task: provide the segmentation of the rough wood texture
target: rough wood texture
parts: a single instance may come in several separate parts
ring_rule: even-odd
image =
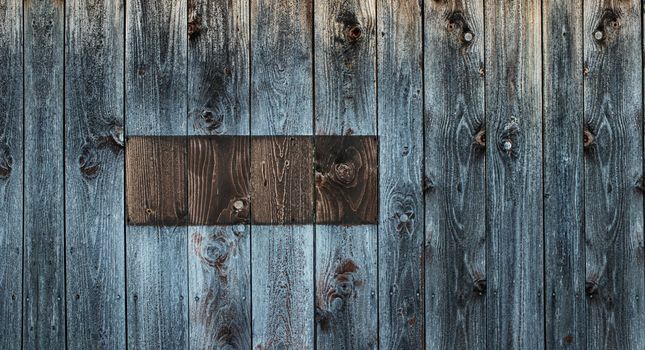
[[[318,349],[378,349],[377,323],[377,294],[378,290],[377,277],[377,226],[367,225],[343,227],[327,225],[316,225],[316,314],[317,336],[316,341]]]
[[[422,9],[419,1],[409,1],[378,0],[378,65],[387,69],[378,69],[378,123],[380,148],[379,155],[380,193],[379,224],[379,337],[380,349],[418,349],[424,347],[424,266],[423,250],[424,234],[424,217],[422,190],[423,132]]]
[[[239,135],[248,134],[249,120],[249,16],[249,1],[237,0],[227,1],[188,0],[188,105],[189,134],[222,134]]]
[[[426,2],[425,13],[425,142],[425,213],[426,233],[425,262],[426,348],[431,349],[486,349],[486,291],[485,164],[484,77],[481,73],[484,61],[483,1],[479,1]]]
[[[0,86],[4,87],[0,99],[0,204],[0,275],[0,335],[0,349],[18,349],[21,345],[22,301],[22,279],[23,237],[22,224],[23,198],[23,77],[22,2],[15,0],[0,0],[0,67]]]
[[[546,349],[586,349],[584,281],[585,271],[583,217],[583,145],[582,132],[583,126],[582,59],[583,55],[582,36],[582,0],[547,0],[542,2],[543,22],[543,40],[544,148],[544,232],[545,293]]]
[[[60,349],[65,347],[65,291],[64,210],[65,206],[64,193],[63,81],[64,53],[64,1],[33,0],[24,3],[24,152],[24,210],[23,335],[22,344],[24,348]]]
[[[67,346],[76,349],[103,348],[125,348],[126,339],[125,318],[125,258],[124,200],[123,113],[124,7],[122,0],[104,0],[93,2],[73,0],[66,3],[66,78],[65,111],[66,135],[65,139],[66,199],[67,328],[68,332]]]
[[[496,0],[486,4],[485,11],[486,98],[486,179],[487,279],[487,348],[526,348],[539,349],[544,347],[543,284],[542,150],[541,39],[541,3],[537,0],[510,1]]]
[[[251,132],[255,135],[311,135],[313,131],[312,20],[312,0],[299,1],[291,0],[268,1],[264,0],[251,0],[251,41],[252,63],[251,107]],[[253,347],[263,349],[312,349],[314,345],[314,317],[313,248],[314,234],[312,226],[254,226],[251,233],[252,253],[252,263]],[[259,157],[252,144],[251,160],[252,168],[251,177],[262,174],[254,173],[254,166],[269,161],[267,170],[281,169],[289,172],[282,174],[264,174],[274,176],[283,176],[289,186],[300,184],[309,186],[313,193],[313,168],[310,163],[302,169],[297,162],[290,164],[276,163],[280,157],[289,156],[289,153],[276,153],[270,158]],[[292,151],[290,138],[266,138],[271,147],[259,149],[265,152],[274,152],[275,148],[283,147],[283,151]],[[297,182],[290,181],[295,171],[310,171],[301,175]],[[280,210],[277,219],[291,217],[291,212]],[[255,204],[252,208],[252,215],[256,209]]]
[[[126,157],[126,177],[127,221],[129,225],[156,225],[181,226],[187,224],[186,171],[186,139],[182,137],[131,137],[127,140]]]
[[[250,147],[248,137],[231,137],[220,136],[216,137],[191,137],[188,141],[188,187],[189,223],[197,225],[222,225],[248,222],[250,213],[250,191],[249,184],[250,168],[249,159]]]
[[[376,104],[376,0],[328,0],[315,2],[315,76],[315,96],[316,100],[315,113],[315,126],[317,135],[376,134],[375,110]]]
[[[187,8],[185,0],[154,1],[150,0],[134,0],[126,2],[126,107],[125,114],[127,135],[186,135],[187,104],[186,100]],[[128,226],[126,232],[127,330],[127,345],[131,348],[157,349],[162,348],[188,348],[188,270],[187,263],[188,233],[186,227],[140,227]]]
[[[643,254],[643,188],[642,182],[643,162],[642,125],[643,121],[642,88],[641,1],[611,1],[589,0],[584,2],[584,100],[585,218],[587,318],[587,348],[628,349],[645,349],[645,297]]]
[[[335,160],[331,157],[325,157],[324,135],[376,135],[376,0],[356,1],[333,0],[315,2],[314,38],[315,42],[315,120],[317,160],[323,172],[328,173]],[[378,227],[374,225],[351,227],[318,224],[315,229],[316,235],[315,269],[316,273],[316,344],[318,349],[374,349],[378,347],[378,292],[377,251]],[[341,213],[334,208],[335,203],[350,204],[342,194],[333,181],[325,181],[326,185],[319,181],[315,195],[317,222],[334,221]],[[378,187],[372,199],[363,200],[358,208],[368,211],[373,210],[374,219],[378,213]],[[370,159],[374,161],[374,181],[378,185],[378,152]],[[343,137],[331,137],[328,141],[329,150],[333,151],[334,143]],[[344,213],[353,214],[351,207],[342,209]],[[362,170],[362,175],[370,175]],[[347,218],[355,216],[341,215]],[[346,168],[334,167],[339,170]]]
[[[315,141],[315,159],[316,211],[316,223],[325,224],[375,224],[378,220],[378,143],[377,137],[371,136],[366,137],[332,136],[316,136]]]
[[[311,224],[313,220],[313,141],[312,137],[272,136],[266,137],[253,137],[251,141],[251,182],[253,203],[252,208],[252,223],[277,225],[292,224]]]

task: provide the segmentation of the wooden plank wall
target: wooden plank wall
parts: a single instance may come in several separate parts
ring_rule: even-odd
[[[0,0],[0,259],[0,349],[158,349],[480,349],[645,349],[645,261],[643,223],[643,3],[637,0],[457,0],[453,1],[381,0],[242,0],[220,1],[196,0]],[[376,137],[364,145],[378,148],[378,192],[376,224],[328,225],[328,207],[313,204],[329,195],[321,184],[328,162],[311,166],[316,150],[335,149],[322,135]],[[186,223],[205,221],[239,200],[244,211],[225,226],[190,226]],[[141,192],[140,205],[171,207],[169,218],[149,210],[132,214],[124,193]],[[188,195],[210,178],[210,190],[227,195],[218,206],[207,206],[211,193]],[[230,147],[226,156],[207,156],[213,141]],[[222,171],[234,171],[239,183],[221,183]],[[159,224],[139,227],[125,217]],[[227,135],[216,142],[209,135]]]

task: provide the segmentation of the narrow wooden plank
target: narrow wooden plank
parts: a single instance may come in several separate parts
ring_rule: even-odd
[[[315,151],[314,162],[316,194],[316,223],[349,225],[354,224],[376,224],[378,219],[378,141],[376,136],[316,136],[315,141]]]
[[[74,0],[66,2],[65,115],[66,130],[65,145],[66,245],[67,283],[67,331],[70,335],[67,345],[74,349],[103,348],[125,348],[126,337],[125,320],[125,258],[124,199],[123,116],[124,4],[123,0],[104,0],[93,3],[85,1]]]
[[[1,349],[17,349],[21,347],[22,318],[22,283],[23,235],[22,224],[23,202],[23,71],[22,1],[14,0],[0,0],[0,64],[3,68],[0,72],[0,84],[3,88],[3,92],[0,96],[0,202],[3,203],[0,209],[0,287],[0,345]]]
[[[142,0],[126,1],[126,118],[126,134],[131,135],[186,135],[187,104],[186,95],[187,6],[185,0],[160,1]],[[188,348],[188,304],[187,227],[141,227],[127,226],[126,231],[126,288],[128,294],[127,305],[127,346],[131,348],[157,349],[162,348]]]
[[[582,132],[583,126],[582,59],[583,55],[582,36],[582,0],[547,0],[542,2],[543,24],[543,56],[544,118],[544,235],[545,291],[546,349],[562,349],[567,348],[586,349],[584,282],[585,271],[583,217],[583,147]]]
[[[24,260],[23,283],[23,348],[36,348],[58,349],[66,347],[65,313],[64,188],[63,86],[64,62],[64,1],[35,1],[24,2],[24,115]]]
[[[179,226],[187,224],[187,211],[186,141],[184,137],[135,137],[128,138],[125,161],[127,170],[126,176],[127,221],[128,225]],[[99,168],[95,166],[90,167],[84,166],[85,172],[91,176],[95,176]]]
[[[586,265],[586,319],[587,337],[586,348],[631,349],[645,349],[645,304],[644,297],[645,293],[643,255],[643,203],[642,182],[643,160],[642,127],[643,120],[642,99],[641,2],[636,0],[622,1],[590,0],[584,2],[584,106],[584,154],[585,168],[584,173]]]
[[[544,347],[543,230],[542,164],[541,25],[541,2],[537,0],[510,1],[498,0],[485,4],[486,106],[486,168],[487,290],[486,296],[487,314],[487,348],[525,348],[540,349]]]
[[[273,1],[261,0],[251,0],[251,39],[252,65],[251,96],[251,130],[254,135],[311,135],[313,130],[312,23],[312,0],[297,2],[286,0]],[[314,234],[312,225],[282,226],[253,226],[251,234],[252,262],[253,347],[264,349],[312,349],[314,345],[314,315],[313,250]],[[287,179],[293,178],[292,172],[298,168],[281,164],[284,174],[269,174],[278,185],[280,175]],[[304,183],[308,183],[313,193],[313,171],[310,167],[309,179],[301,178]],[[251,158],[253,180],[253,164],[262,162],[266,159],[257,159],[252,151]],[[298,187],[298,182],[289,181]]]
[[[250,216],[250,165],[249,161],[250,151],[249,137],[211,136],[209,137],[191,137],[188,141],[188,183],[189,223],[196,225],[224,225],[249,222]]]
[[[483,54],[484,48],[483,1],[457,1],[453,2],[425,2],[425,61],[425,208],[426,240],[425,261],[426,349],[486,349],[486,254],[485,205],[485,143]]]
[[[251,141],[251,159],[255,160],[251,163],[251,183],[253,200],[252,223],[257,224],[282,225],[287,224],[313,224],[313,178],[312,173],[313,163],[313,138],[298,136],[269,136],[267,137],[253,137]]]
[[[346,192],[351,195],[352,190],[344,191],[329,181],[321,181],[329,177],[316,176],[316,235],[315,269],[316,273],[316,344],[318,349],[374,349],[378,347],[378,304],[377,244],[378,226],[366,225],[347,227],[319,224],[327,222],[335,222],[353,212],[349,203],[338,191]],[[339,146],[334,141],[342,138],[332,136],[326,146],[322,135],[376,135],[376,0],[333,1],[316,1],[314,10],[315,66],[315,142],[317,167],[324,173],[329,173],[335,161],[328,152]],[[378,191],[374,197],[361,202],[364,213],[373,211],[373,220],[378,216]],[[334,206],[338,200],[341,204],[342,215]],[[378,168],[378,153],[371,159]],[[378,177],[374,185],[378,186]]]
[[[424,228],[422,186],[423,142],[423,127],[422,14],[422,4],[418,1],[407,0],[403,1],[379,0],[377,4],[378,12],[378,73],[378,130],[380,147],[379,156],[379,250],[378,255],[379,277],[379,349],[418,349],[424,347],[424,260],[423,256]]]

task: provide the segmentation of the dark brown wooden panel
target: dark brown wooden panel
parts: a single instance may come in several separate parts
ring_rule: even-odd
[[[186,139],[182,137],[132,137],[128,139],[126,147],[126,198],[128,225],[185,225],[187,216],[185,163],[186,145]]]
[[[313,219],[313,138],[306,136],[273,136],[269,137],[253,137],[251,141],[251,157],[253,161],[251,165],[252,203],[252,216],[253,224],[299,224],[312,223]]]
[[[316,195],[316,223],[339,224],[372,224],[377,223],[378,205],[378,140],[375,136],[316,136],[315,141],[315,173]]]
[[[249,155],[250,147],[248,137],[221,136],[213,137],[192,137],[188,142],[188,188],[189,222],[196,225],[213,224],[227,224],[248,222],[250,209],[249,178]]]

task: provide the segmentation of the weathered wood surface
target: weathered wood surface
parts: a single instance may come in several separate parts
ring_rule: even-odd
[[[23,236],[22,225],[23,199],[23,70],[22,1],[12,0],[0,0],[0,67],[0,85],[3,91],[0,95],[0,204],[0,265],[0,315],[0,349],[16,349],[21,347],[22,317],[22,280]]]
[[[583,218],[584,195],[583,188],[583,110],[582,71],[583,45],[582,0],[547,0],[542,3],[543,84],[544,160],[544,241],[545,316],[546,326],[545,344],[547,349],[586,349],[586,340],[584,283],[585,271]]]
[[[187,135],[186,69],[187,31],[187,8],[185,0],[154,1],[150,0],[126,1],[126,45],[125,78],[126,93],[125,116],[127,135]],[[162,348],[188,348],[188,285],[187,230],[186,226],[174,227],[145,227],[127,226],[126,231],[127,345],[131,348],[157,349]]]
[[[106,348],[112,349],[125,348],[126,340],[125,317],[125,259],[124,190],[124,112],[123,108],[124,96],[124,2],[120,0],[105,0],[93,2],[75,0],[66,2],[65,89],[65,156],[66,240],[67,288],[66,286],[68,347],[75,349]]]
[[[487,347],[495,349],[502,348],[526,348],[539,349],[544,347],[543,286],[542,146],[541,41],[541,2],[536,0],[513,1],[497,0],[485,3],[485,16],[486,98],[486,170],[487,290],[486,294],[487,318]]]
[[[642,182],[643,162],[642,125],[643,121],[642,88],[641,3],[637,1],[615,1],[587,0],[584,4],[584,126],[584,163],[586,288],[587,300],[586,308],[587,348],[628,349],[645,349],[645,297],[643,254],[643,188]]]
[[[188,135],[250,135],[250,120],[249,94],[250,84],[250,16],[249,1],[222,1],[188,0],[188,107]],[[220,349],[229,346],[236,349],[248,349],[252,347],[251,320],[251,288],[250,225],[189,227],[189,235],[190,347],[194,349]],[[235,156],[221,159],[225,162],[224,169],[235,169],[234,193],[224,197],[234,208],[233,221],[248,221],[250,217],[249,201],[242,198],[250,195],[250,144],[248,139],[244,142],[236,141],[234,150],[223,149],[221,153],[230,152]],[[190,195],[191,171],[189,167],[189,208],[198,207]],[[190,221],[198,222],[203,213],[192,212]],[[243,209],[235,209],[235,202],[242,199]],[[215,214],[219,209],[208,211]],[[207,217],[205,223],[211,223]],[[240,152],[247,152],[246,157]]]
[[[486,145],[484,113],[484,24],[483,1],[458,1],[454,2],[425,2],[425,123],[425,172],[424,181],[426,238],[425,263],[426,349],[475,349],[486,348],[486,260],[485,199],[485,149]]]
[[[315,159],[320,168],[315,167],[316,201],[316,221],[333,223],[339,216],[335,204],[339,202],[352,212],[348,202],[354,199],[358,200],[351,190],[346,193],[350,197],[334,199],[342,194],[337,192],[338,186],[325,186],[316,173],[323,171],[322,175],[331,171],[336,159],[325,152],[326,146],[322,135],[376,135],[377,116],[376,111],[376,0],[346,1],[316,1],[314,10],[315,100]],[[316,224],[315,280],[316,344],[318,349],[378,349],[378,288],[377,253],[378,227],[374,225],[346,227]],[[372,209],[375,223],[378,213],[378,199],[363,197],[358,203],[361,211],[371,217]],[[329,139],[329,147],[335,147],[342,138],[337,136]],[[378,168],[378,145],[374,146],[375,156],[369,158]],[[368,178],[356,186],[369,191]],[[372,175],[377,181],[378,169],[371,174],[367,173],[368,168],[363,168],[362,175]],[[367,154],[360,152],[360,160],[367,159]]]
[[[281,165],[275,162],[285,154],[275,153],[268,159],[255,157],[262,153],[268,155],[279,147],[287,147],[291,140],[280,135],[313,135],[312,15],[312,0],[299,1],[289,0],[270,1],[262,0],[251,0],[251,50],[252,54],[251,105],[251,134],[256,135],[270,135],[264,144],[269,148],[256,153],[252,144],[251,163],[251,178],[263,175],[254,173],[254,163],[267,162],[282,173],[265,173],[275,185],[283,187],[282,179],[288,180],[289,186],[296,186],[300,192],[308,185],[313,193],[313,170],[310,166],[309,178],[295,178],[293,173],[305,170],[284,161]],[[254,348],[267,349],[280,349],[285,348],[314,349],[314,286],[313,279],[314,233],[312,225],[275,226],[253,225],[251,233],[252,300],[253,310],[252,333]]]
[[[283,225],[288,224],[309,224],[313,222],[313,137],[277,136],[268,136],[266,137],[253,137],[251,141],[251,187],[253,200],[252,219],[253,224]]]
[[[422,193],[423,135],[423,90],[422,15],[421,3],[417,1],[378,0],[378,50],[377,65],[388,69],[378,69],[378,111],[379,151],[379,232],[378,236],[379,292],[379,349],[418,349],[424,346],[424,208]]]
[[[64,132],[63,128],[64,88],[64,1],[33,1],[24,2],[24,151],[24,199],[23,322],[23,335],[22,344],[24,348],[60,349],[65,347],[66,337],[65,289],[64,154]]]

